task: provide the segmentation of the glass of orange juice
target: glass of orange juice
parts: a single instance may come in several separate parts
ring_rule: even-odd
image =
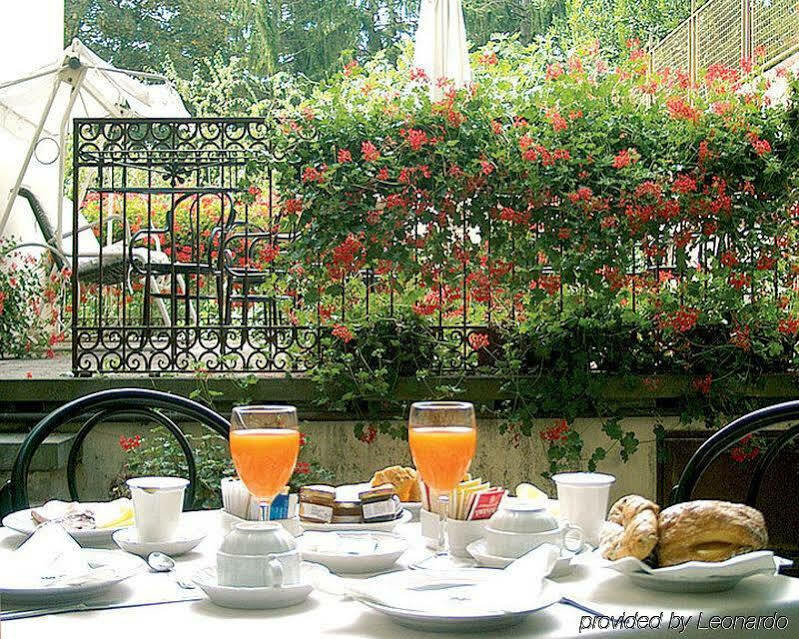
[[[234,408],[232,412],[229,441],[232,458],[239,477],[252,495],[260,501],[260,518],[264,521],[268,520],[271,501],[282,491],[293,473],[299,453],[300,441],[296,408],[292,406],[243,406]]]
[[[458,563],[449,555],[448,539],[446,531],[450,494],[463,479],[468,470],[475,452],[477,436],[474,406],[469,402],[432,401],[413,403],[410,410],[408,432],[410,449],[414,463],[424,482],[439,495],[439,528],[438,551],[434,564],[438,568],[454,567]]]

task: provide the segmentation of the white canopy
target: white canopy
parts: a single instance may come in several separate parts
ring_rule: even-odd
[[[73,118],[90,117],[189,117],[188,113],[179,95],[163,76],[119,69],[105,62],[78,40],[74,40],[59,59],[20,78],[0,84],[0,148],[4,148],[0,161],[0,235],[12,235],[24,242],[41,241],[42,237],[32,237],[35,227],[32,217],[16,196],[20,185],[25,185],[35,192],[47,211],[56,216],[52,225],[58,229],[58,239],[71,222],[63,213],[64,142]]]
[[[440,99],[443,93],[438,85],[438,79],[445,78],[452,80],[457,88],[468,85],[472,77],[469,61],[465,27],[461,0],[421,0],[420,14],[416,38],[415,65],[424,69],[431,83],[431,94],[434,99]]]

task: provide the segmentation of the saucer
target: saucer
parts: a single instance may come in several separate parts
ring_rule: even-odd
[[[487,551],[485,539],[479,539],[469,544],[466,548],[467,552],[473,557],[479,566],[486,568],[492,568],[503,569],[510,565],[515,559],[496,556],[491,554]],[[571,572],[571,563],[574,556],[585,551],[588,547],[584,544],[580,550],[576,553],[565,548],[561,550],[561,555],[556,561],[554,566],[548,577],[553,578],[565,576]]]
[[[214,604],[227,608],[258,610],[281,608],[296,605],[305,601],[314,588],[312,580],[330,574],[323,566],[302,562],[301,567],[301,582],[297,584],[287,585],[279,587],[243,587],[221,586],[218,583],[216,568],[210,567],[202,569],[195,573],[192,578],[195,584],[200,587]]]
[[[379,573],[392,568],[401,555],[408,549],[408,542],[398,534],[375,531],[356,531],[320,532],[308,531],[301,537],[299,547],[304,559],[324,565],[335,573],[352,574]]]
[[[187,527],[178,529],[173,539],[155,542],[143,542],[138,540],[138,534],[135,526],[116,531],[112,536],[113,540],[122,550],[146,558],[151,552],[161,552],[172,557],[178,556],[189,552],[205,539],[207,533],[203,530],[191,529]]]

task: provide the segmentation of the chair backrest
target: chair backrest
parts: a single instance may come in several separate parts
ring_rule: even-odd
[[[719,455],[746,436],[771,426],[799,419],[799,401],[790,401],[754,411],[735,420],[715,433],[702,444],[687,463],[677,483],[672,489],[670,503],[677,503],[689,500],[702,474]],[[746,503],[752,506],[756,503],[764,475],[781,450],[795,438],[799,436],[799,425],[795,425],[782,432],[760,455],[754,468],[746,499]]]
[[[186,509],[193,508],[197,473],[193,452],[186,436],[178,425],[178,421],[189,421],[211,429],[227,440],[229,433],[229,421],[211,409],[189,399],[163,392],[145,389],[129,388],[102,391],[76,399],[46,416],[32,429],[22,444],[13,465],[10,479],[3,488],[0,497],[0,508],[4,514],[30,507],[27,486],[28,475],[34,454],[47,437],[64,424],[84,420],[72,443],[67,460],[67,478],[70,497],[74,500],[79,500],[75,473],[81,447],[88,433],[99,424],[123,417],[141,417],[142,421],[156,423],[167,429],[177,440],[186,458],[189,484],[187,488],[184,503]]]

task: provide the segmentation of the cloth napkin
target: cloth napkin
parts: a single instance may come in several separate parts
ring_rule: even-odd
[[[423,612],[445,616],[463,614],[464,610],[488,614],[502,614],[527,611],[534,607],[543,587],[543,580],[551,571],[559,555],[559,549],[552,544],[544,544],[523,556],[505,569],[495,571],[484,569],[455,570],[449,573],[420,570],[385,575],[348,584],[346,593],[358,600],[371,602],[388,607]]]
[[[81,547],[58,522],[48,522],[40,525],[32,535],[16,550],[10,555],[6,572],[7,576],[13,578],[14,585],[18,587],[30,586],[34,587],[71,585],[95,578],[94,571],[85,558]]]

